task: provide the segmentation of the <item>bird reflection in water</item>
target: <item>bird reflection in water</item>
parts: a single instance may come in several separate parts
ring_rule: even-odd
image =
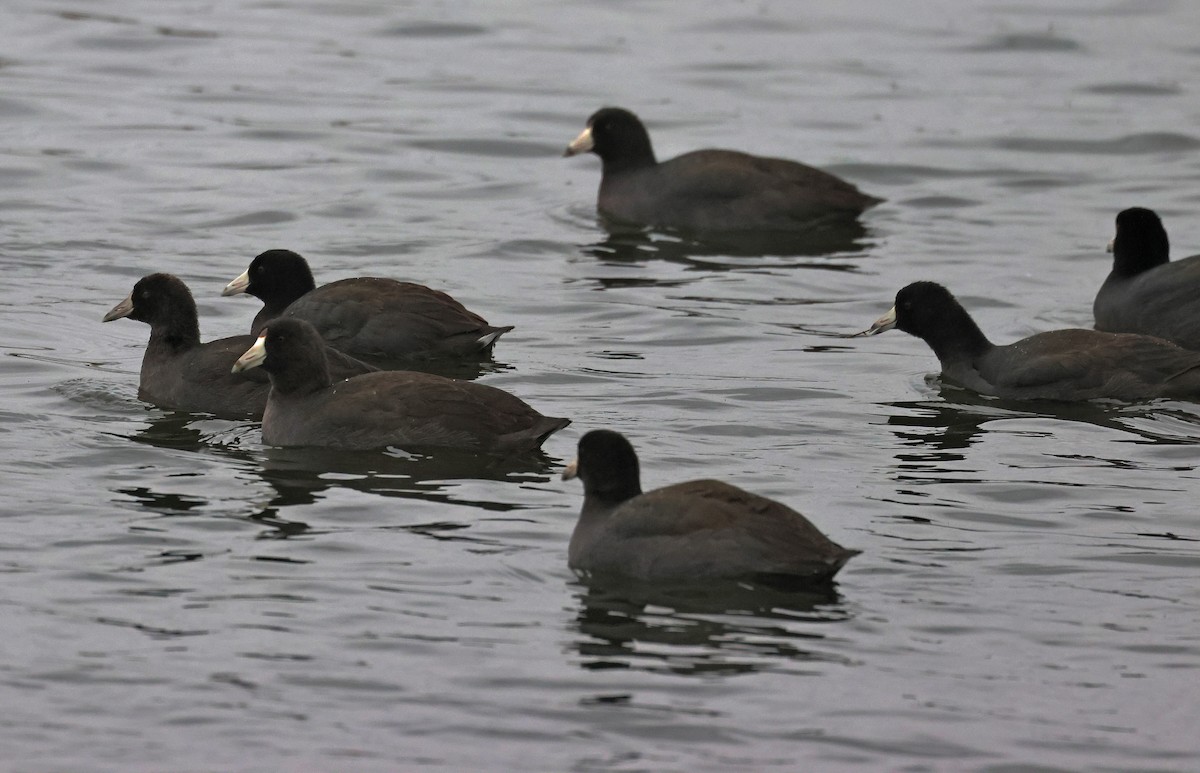
[[[129,439],[166,449],[220,455],[233,461],[241,477],[266,482],[270,493],[252,497],[248,519],[271,529],[262,538],[286,538],[313,533],[307,523],[285,517],[291,509],[317,503],[328,489],[348,489],[371,494],[461,505],[488,512],[507,512],[523,508],[519,502],[469,499],[457,493],[456,480],[492,480],[520,484],[542,484],[550,481],[563,462],[541,451],[507,456],[498,456],[443,449],[416,449],[354,452],[315,448],[249,448],[239,443],[243,436],[254,439],[258,431],[256,425],[218,420],[195,414],[151,411],[154,416]],[[206,501],[183,501],[175,495],[142,488],[120,491],[163,513],[207,505]],[[462,523],[428,524],[410,527],[434,536],[462,529]]]
[[[1081,402],[1012,400],[984,396],[931,377],[931,382],[945,401],[928,400],[888,403],[893,412],[885,419],[898,441],[894,477],[898,501],[911,501],[914,497],[927,508],[931,503],[928,484],[994,483],[995,472],[989,470],[987,461],[970,464],[970,449],[987,437],[988,429],[1009,434],[1016,429],[995,422],[1021,421],[1020,434],[1054,436],[1056,422],[1081,422],[1119,434],[1118,442],[1132,442],[1162,445],[1190,445],[1200,442],[1200,412],[1194,404],[1161,400],[1139,403],[1098,400]],[[1103,456],[1103,445],[1068,453],[1047,453],[1047,461],[1059,460],[1124,467],[1130,464],[1122,455]],[[928,523],[928,509],[921,516],[903,515],[906,520]]]
[[[311,504],[319,499],[321,492],[334,487],[381,495],[419,499],[432,502],[464,504],[484,510],[503,512],[520,507],[510,503],[460,499],[454,495],[449,484],[458,480],[492,480],[516,483],[545,483],[551,480],[552,471],[562,466],[560,461],[540,451],[512,456],[496,456],[444,449],[428,450],[350,451],[313,448],[269,448],[252,471],[277,492],[269,506],[280,507]]]
[[[666,232],[618,224],[605,224],[609,235],[600,241],[583,247],[581,251],[604,261],[619,263],[661,260],[677,263],[699,270],[723,270],[753,268],[761,266],[776,268],[825,268],[833,270],[846,270],[845,266],[821,262],[780,263],[779,257],[817,258],[842,255],[862,258],[871,246],[867,229],[857,220],[831,222],[802,233],[745,232],[697,237],[682,233]],[[748,262],[746,258],[762,258],[771,260]]]
[[[271,448],[249,469],[275,492],[250,518],[273,529],[263,537],[289,538],[309,531],[307,526],[283,517],[290,509],[312,504],[322,499],[327,489],[347,489],[383,496],[464,505],[477,511],[500,513],[523,509],[521,504],[496,500],[469,499],[461,495],[453,482],[464,480],[493,480],[522,484],[539,484],[549,482],[552,471],[560,467],[562,462],[539,451],[517,456],[497,457],[443,449],[432,451],[351,452],[325,449],[293,448]],[[468,539],[456,533],[469,527],[466,522],[446,522],[407,524],[403,528],[437,539]]]
[[[1133,403],[1112,400],[1068,401],[1002,399],[983,395],[951,384],[945,384],[935,375],[928,379],[930,386],[938,391],[943,401],[926,400],[886,403],[899,411],[888,416],[887,423],[904,446],[920,446],[937,452],[964,451],[981,439],[986,431],[984,425],[994,421],[1018,419],[1039,419],[1077,422],[1133,435],[1141,442],[1170,445],[1200,443],[1200,409],[1194,404],[1167,400]],[[946,457],[962,460],[962,454]]]
[[[580,635],[574,646],[582,659],[580,666],[587,670],[632,669],[691,675],[736,675],[777,667],[779,659],[806,662],[846,662],[844,658],[819,646],[826,634],[817,630],[820,625],[847,621],[851,616],[832,582],[785,588],[742,582],[710,583],[703,586],[668,587],[590,582],[580,586],[580,607],[574,621]]]
[[[127,436],[131,440],[160,448],[185,451],[215,451],[226,452],[241,460],[248,460],[252,457],[248,452],[239,450],[234,444],[237,435],[249,433],[252,426],[239,422],[214,418],[207,415],[175,411],[166,411],[148,406],[146,424]]]

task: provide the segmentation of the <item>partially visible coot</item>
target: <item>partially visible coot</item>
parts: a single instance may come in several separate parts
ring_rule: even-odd
[[[831,579],[858,550],[846,549],[827,538],[801,514],[783,504],[717,480],[693,480],[642,493],[638,457],[626,437],[609,430],[593,430],[579,439],[577,459],[563,472],[563,479],[580,478],[584,487],[584,504],[569,543],[568,564],[576,571],[588,576],[670,584],[727,579],[824,581]]]
[[[197,309],[192,295],[183,281],[171,274],[155,273],[139,279],[130,294],[103,317],[104,322],[126,317],[149,324],[152,332],[141,365],[139,398],[166,409],[208,413],[224,418],[261,417],[267,401],[269,380],[260,376],[232,374],[231,369],[238,357],[255,341],[253,336],[236,336],[200,343]],[[372,366],[330,349],[325,349],[334,378],[340,379],[377,370]]]
[[[1200,354],[1155,337],[1080,329],[1063,329],[1036,334],[1011,344],[998,346],[990,342],[967,312],[947,289],[933,282],[915,282],[898,291],[893,308],[860,335],[874,335],[896,327],[924,340],[939,358],[944,379],[983,394],[1019,399],[1082,400],[1101,398],[1140,400],[1164,397],[1200,400]]]
[[[497,454],[513,454],[536,450],[548,436],[571,423],[568,419],[543,416],[519,398],[497,388],[424,373],[405,371],[376,372],[334,383],[321,356],[322,339],[308,322],[285,317],[268,322],[255,343],[232,366],[236,372],[260,366],[270,374],[272,387],[263,418],[263,441],[269,445],[325,447],[362,450],[394,446],[449,448]]]
[[[342,279],[317,288],[306,259],[291,250],[275,249],[258,254],[245,272],[227,285],[222,295],[249,294],[265,302],[252,325],[252,334],[257,335],[268,321],[282,316],[309,321],[331,346],[355,356],[379,362],[448,358],[479,358],[488,355],[498,338],[513,327],[494,327],[447,294],[422,285],[388,278],[366,277]]]
[[[1148,334],[1167,339],[1187,348],[1200,350],[1200,255],[1170,262],[1168,237],[1159,216],[1150,209],[1137,207],[1124,210],[1116,216],[1116,234],[1109,247],[1114,256],[1112,269],[1095,297],[1093,308],[1097,330]]]
[[[589,117],[586,129],[568,145],[565,156],[591,151],[603,161],[598,200],[600,214],[620,222],[672,228],[695,233],[772,231],[786,232],[818,228],[830,220],[853,218],[880,201],[830,173],[787,159],[761,157],[737,151],[708,149],[690,152],[658,163],[647,130],[636,115],[618,107],[605,107]]]

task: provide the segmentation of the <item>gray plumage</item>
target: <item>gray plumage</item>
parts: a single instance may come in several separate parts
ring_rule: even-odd
[[[267,378],[261,373],[233,374],[231,369],[236,360],[256,339],[252,336],[234,336],[201,343],[197,309],[192,294],[183,281],[171,274],[157,273],[139,279],[130,295],[105,315],[105,322],[125,317],[150,324],[151,334],[142,360],[139,382],[139,398],[160,407],[175,410],[208,413],[224,418],[260,418],[264,411],[270,386]],[[339,380],[355,375],[371,372],[377,368],[324,346],[322,354],[328,361],[332,379]]]
[[[786,578],[827,581],[858,551],[843,548],[827,538],[802,515],[785,505],[717,480],[693,480],[642,493],[636,452],[621,434],[606,430],[587,432],[579,442],[578,458],[564,474],[564,478],[579,477],[584,484],[584,503],[568,548],[569,567],[584,574],[663,583],[682,583],[718,579]]]
[[[1116,216],[1116,234],[1112,242],[1113,267],[1095,297],[1093,308],[1096,329],[1104,331],[1138,333],[1164,338],[1186,348],[1200,350],[1200,255],[1170,262],[1168,236],[1157,214],[1146,208],[1128,208]]]
[[[731,150],[706,149],[687,153],[666,161],[657,162],[647,131],[637,116],[625,109],[603,108],[589,118],[585,132],[568,147],[567,155],[591,151],[602,159],[602,176],[598,196],[598,211],[607,217],[622,222],[665,227],[693,232],[780,231],[809,230],[834,218],[852,218],[882,200],[860,192],[856,186],[822,170],[786,159],[764,157]]]
[[[1200,399],[1200,354],[1152,336],[1112,333],[1082,329],[1066,329],[1040,333],[1007,345],[991,344],[967,312],[946,288],[931,282],[914,282],[898,292],[894,308],[866,332],[875,334],[894,327],[923,339],[939,358],[944,379],[984,394],[1020,399],[1083,400],[1098,398],[1137,400],[1160,398]]]
[[[378,277],[345,278],[317,287],[307,261],[294,251],[275,249],[257,255],[244,274],[229,284],[223,294],[247,293],[265,302],[251,325],[254,336],[271,320],[280,317],[300,319],[312,324],[328,344],[341,351],[382,364],[408,360],[451,358],[477,358],[488,355],[499,337],[514,328],[493,326],[449,295],[419,284]]]
[[[313,446],[350,449],[373,449],[392,445],[452,448],[489,453],[517,453],[536,450],[550,434],[570,424],[568,419],[543,416],[517,397],[494,387],[409,371],[381,371],[333,383],[319,355],[322,341],[310,324],[285,317],[266,324],[258,344],[239,359],[239,368],[260,365],[270,374],[272,387],[263,418],[263,439],[266,444],[284,446]]]

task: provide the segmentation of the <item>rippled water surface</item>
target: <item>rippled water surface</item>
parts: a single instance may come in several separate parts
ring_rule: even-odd
[[[1181,257],[1199,250],[1200,18],[1188,1],[1031,3],[525,2],[463,4],[269,1],[15,0],[0,8],[0,344],[3,348],[0,691],[3,767],[12,770],[449,770],[644,771],[805,770],[1200,770],[1200,514],[1196,510],[1200,409],[1190,403],[1034,405],[987,400],[937,382],[932,352],[905,334],[844,340],[887,309],[897,288],[919,278],[947,283],[997,342],[1056,327],[1088,326],[1116,211],[1137,204],[1160,211]],[[264,448],[256,425],[154,410],[136,399],[145,325],[98,320],[146,272],[179,273],[197,294],[205,339],[245,333],[257,304],[218,293],[258,252],[277,246],[304,252],[321,281],[353,275],[390,275],[445,289],[496,324],[516,325],[479,378],[575,423],[546,444],[547,459],[507,463],[390,453],[337,454]],[[645,589],[586,588],[569,573],[564,553],[582,493],[557,475],[584,430],[620,429],[638,445],[649,487],[698,476],[723,478],[797,506],[840,543],[860,549],[830,593],[657,595]],[[647,121],[661,158],[708,145],[793,157],[834,170],[887,201],[864,217],[864,234],[793,256],[691,244],[665,235],[607,235],[594,217],[597,159],[558,157],[594,109],[608,103],[633,108]]]

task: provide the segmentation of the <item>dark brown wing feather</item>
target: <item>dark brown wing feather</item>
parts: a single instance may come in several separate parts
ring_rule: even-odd
[[[1071,329],[1042,333],[1006,346],[994,347],[978,364],[979,374],[1000,391],[1010,391],[1012,396],[1029,397],[1087,399],[1093,397],[1107,397],[1121,399],[1145,399],[1157,397],[1200,396],[1200,354],[1151,337],[1129,334],[1113,334],[1081,329]]]
[[[314,397],[295,400],[281,399],[270,408],[264,424],[264,437],[271,443],[352,448],[375,448],[391,445],[423,445],[485,451],[518,451],[535,449],[549,434],[568,424],[568,420],[544,416],[515,396],[493,387],[407,371],[390,371],[369,374],[338,383]]]
[[[832,575],[856,551],[846,550],[826,537],[802,515],[786,505],[716,480],[697,480],[660,488],[627,501],[613,511],[605,528],[624,547],[615,550],[640,562],[637,572],[648,577],[701,576],[736,576],[762,574]]]
[[[449,295],[422,285],[383,278],[366,278],[360,277],[336,281],[313,290],[290,305],[283,314],[310,322],[331,346],[355,356],[385,359],[454,356],[479,352],[486,348],[479,340],[491,333],[506,329],[492,326]]]

